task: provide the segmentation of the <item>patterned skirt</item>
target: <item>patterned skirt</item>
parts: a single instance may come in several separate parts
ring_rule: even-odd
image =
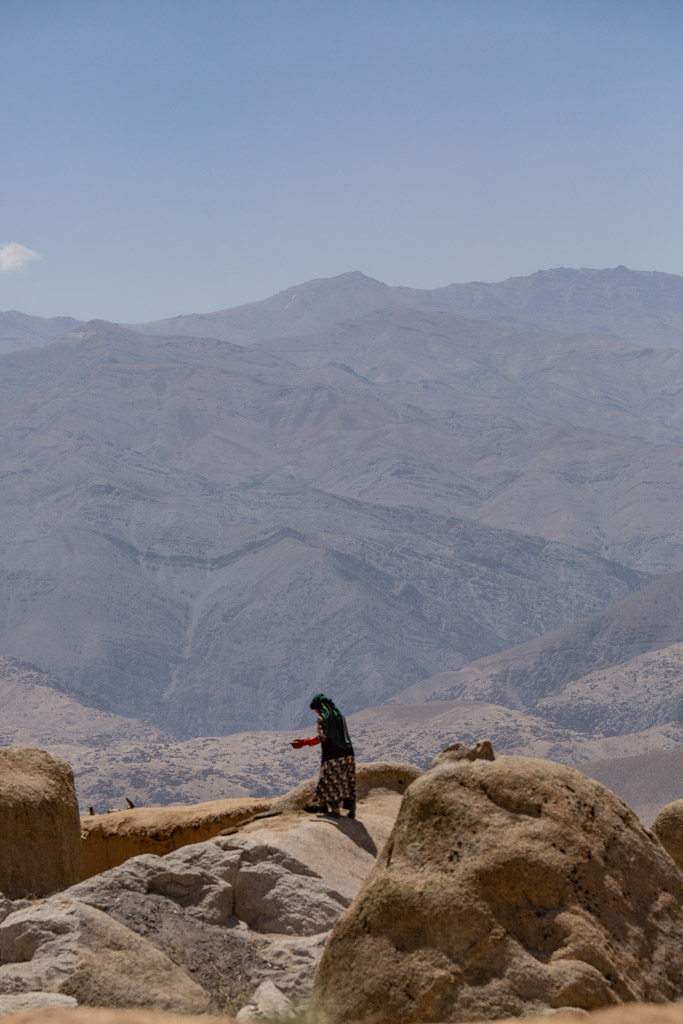
[[[321,772],[316,791],[316,800],[323,805],[337,806],[342,800],[356,802],[355,756],[349,755],[324,761],[321,765]]]

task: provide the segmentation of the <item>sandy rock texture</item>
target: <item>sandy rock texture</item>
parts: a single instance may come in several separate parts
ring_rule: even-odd
[[[16,1012],[4,1018],[3,1024],[197,1024],[197,1017],[145,1010],[115,1009],[80,1007],[66,1012],[60,1009],[28,1009],[23,1012]],[[567,1014],[563,1013],[550,1016],[533,1016],[534,1024],[577,1024],[580,1020],[588,1024],[683,1024],[683,1005],[629,1004],[587,1014],[580,1011]],[[203,1015],[201,1019],[204,1024],[231,1024],[231,1017]],[[496,1024],[521,1024],[519,1017],[496,1021]]]
[[[349,911],[338,921],[327,944],[313,988],[312,1009],[333,1024],[348,1020],[390,1024],[400,1021],[464,1021],[507,1017],[573,1007],[589,1010],[632,1000],[672,1001],[683,997],[683,878],[652,833],[645,829],[626,805],[598,783],[565,766],[522,757],[468,760],[460,744],[438,756],[431,769],[406,792],[392,835]]]
[[[104,1006],[135,1007],[151,1007],[189,1013],[200,1013],[208,1007],[208,995],[189,976],[151,943],[98,909],[64,896],[55,896],[9,915],[0,926],[0,992],[6,995],[22,993],[50,992],[71,996],[79,1003]]]
[[[550,1016],[533,1016],[533,1024],[568,1024],[683,1024],[683,1005],[660,1005],[647,1003],[631,1003],[583,1014],[579,1011],[564,1013],[557,1013]],[[519,1017],[496,1021],[496,1024],[521,1024]]]
[[[679,799],[663,807],[659,813],[653,825],[653,830],[662,844],[679,868],[683,871],[683,799]]]
[[[257,814],[267,811],[272,803],[272,799],[237,798],[213,801],[181,807],[138,808],[104,814],[86,816],[81,819],[83,846],[83,868],[81,877],[85,879],[119,865],[131,857],[146,853],[162,855],[187,845],[207,840],[228,827],[236,825]]]
[[[72,770],[65,761],[38,748],[22,746],[0,748],[0,820],[2,824],[2,840],[0,844],[0,892],[12,900],[26,895],[43,896],[73,884],[81,876],[81,845],[79,817]]]
[[[6,1016],[24,1010],[42,1010],[47,1008],[74,1009],[78,1004],[74,997],[60,994],[40,991],[36,992],[29,992],[0,996],[0,1016]]]
[[[421,773],[416,768],[400,765],[365,766],[357,819],[335,820],[294,809],[247,821],[210,840],[188,845],[163,856],[144,853],[74,886],[43,904],[3,904],[4,919],[0,929],[0,991],[57,990],[45,967],[49,959],[59,964],[59,992],[75,994],[80,1003],[115,1006],[138,1005],[182,1012],[245,1012],[244,1017],[264,1006],[298,1004],[308,996],[327,935],[340,914],[350,905],[391,831],[408,781]],[[54,916],[57,899],[69,920],[106,922],[140,944],[129,944],[140,967],[151,972],[145,1000],[127,1002],[112,981],[108,955],[101,942],[91,960],[107,976],[93,987],[102,994],[94,1000],[72,975],[83,971],[73,949],[72,928],[46,928],[43,916]],[[37,937],[23,949],[15,938],[3,945],[3,934],[14,936],[18,927]],[[81,930],[83,947],[95,933]],[[157,962],[149,956],[150,949],[163,959]],[[171,968],[179,977],[168,980]]]
[[[74,1009],[41,1008],[29,1009],[11,1014],[3,1018],[3,1024],[198,1024],[196,1016],[143,1009],[120,1009],[85,1007],[81,1006]],[[202,1024],[230,1024],[231,1017],[202,1015]]]

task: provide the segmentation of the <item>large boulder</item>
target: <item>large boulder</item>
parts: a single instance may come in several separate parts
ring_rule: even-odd
[[[64,896],[54,896],[37,904],[8,915],[0,926],[0,994],[48,992],[71,996],[79,1003],[98,1006],[144,1007],[196,1014],[206,1010],[209,1002],[208,994],[153,944],[98,909]]]
[[[80,821],[72,771],[65,761],[38,748],[16,746],[0,749],[0,820],[3,826],[0,841],[0,892],[12,900],[25,896],[44,896],[69,886],[79,880],[81,873],[81,844]]]
[[[390,833],[407,783],[422,773],[410,766],[366,766],[362,772],[356,819],[334,819],[297,810],[254,816],[207,841],[187,845],[162,856],[145,853],[69,888],[58,897],[66,905],[99,911],[100,931],[105,928],[102,918],[147,942],[135,950],[136,964],[149,964],[149,946],[155,947],[185,973],[180,982],[161,985],[161,996],[183,990],[188,975],[207,994],[209,1011],[273,1015],[279,1005],[298,1004],[308,997],[316,967],[330,928],[356,895]],[[106,971],[103,983],[96,978],[92,986],[105,1004],[122,1005],[122,993],[112,985],[108,955],[93,928],[81,928],[75,909],[54,929],[67,938],[48,942],[43,915],[55,916],[55,897],[44,904],[0,899],[0,938],[21,923],[22,932],[41,936],[34,953],[17,942],[5,944],[6,963],[0,966],[0,994],[21,992],[53,992],[52,977],[45,969],[49,956],[59,965],[60,993],[74,992],[73,972],[81,974],[81,959]],[[169,832],[182,820],[198,820],[203,829],[206,817],[197,818],[197,808],[170,808]],[[140,836],[140,823],[156,826],[149,836],[159,835],[160,819],[141,814],[129,823]],[[150,987],[151,1005],[159,1006],[159,992]],[[182,1012],[184,1003],[174,1003],[174,1010]],[[79,989],[79,1001],[91,1000]],[[73,950],[71,959],[61,954]]]
[[[653,830],[662,844],[679,868],[683,872],[683,799],[679,799],[663,807],[659,813],[653,825]]]
[[[392,835],[354,902],[332,930],[314,983],[311,1008],[330,1024],[345,1021],[391,1024],[426,1021],[460,1022],[546,1012],[566,1006],[589,1010],[632,1000],[669,1001],[683,997],[683,877],[652,835],[624,803],[595,781],[569,767],[515,756],[490,760],[490,750],[480,749],[477,756],[458,744],[446,752],[406,791]]]
[[[307,996],[327,934],[343,910],[348,907],[360,884],[351,892],[340,892],[323,877],[328,853],[333,860],[354,859],[356,844],[341,830],[328,823],[298,819],[301,829],[318,833],[318,871],[280,847],[281,834],[273,830],[219,837],[204,843],[190,845],[161,857],[145,854],[71,888],[64,896],[99,909],[165,952],[209,993],[211,1010],[235,1012],[253,999],[256,988],[267,979],[275,983],[280,991],[298,1001]],[[369,870],[374,858],[360,850],[357,859]],[[304,853],[312,853],[312,843],[305,845]]]

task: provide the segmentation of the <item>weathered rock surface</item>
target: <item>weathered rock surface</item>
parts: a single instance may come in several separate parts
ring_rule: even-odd
[[[75,997],[54,993],[39,991],[35,992],[27,992],[11,995],[0,996],[0,1017],[16,1013],[22,1010],[43,1010],[47,1008],[73,1009],[78,1005]]]
[[[0,923],[11,913],[32,905],[32,901],[24,899],[10,900],[0,893]]]
[[[252,820],[208,841],[188,845],[163,856],[144,854],[71,887],[59,898],[93,912],[164,956],[164,961],[201,989],[210,1010],[236,1012],[245,1008],[245,1016],[307,998],[327,934],[343,910],[351,903],[391,831],[401,800],[401,792],[420,772],[411,765],[363,765],[357,819],[331,819],[292,810]],[[10,980],[17,975],[33,988],[48,987],[37,968],[15,960],[21,953],[16,945],[9,950],[10,963],[0,969],[0,992],[14,990],[1,973],[5,969]],[[42,906],[4,903],[5,928],[22,921],[42,934]],[[156,995],[160,990],[171,992],[162,970],[144,1006],[167,1007]],[[71,991],[70,966],[59,960],[66,981],[59,991]],[[111,998],[106,991],[101,1004],[124,1005],[116,991]],[[192,808],[168,808],[185,820],[192,817]],[[86,993],[79,994],[80,1002],[93,1002]],[[172,1007],[178,1012],[189,1012],[182,1003]],[[289,803],[299,803],[299,791]]]
[[[96,908],[61,895],[51,897],[33,906],[10,914],[0,926],[0,993],[7,994],[44,991],[72,996],[81,1004],[127,1007],[150,1007],[189,1013],[200,1013],[206,1009],[209,1001],[206,992],[154,945]]]
[[[273,801],[269,799],[239,798],[213,801],[184,807],[160,808],[140,808],[84,817],[81,821],[83,844],[83,863],[82,878],[87,878],[121,864],[131,857],[146,853],[162,855],[187,845],[207,840],[225,828],[236,825],[248,818],[268,810]]]
[[[522,757],[467,761],[457,749],[452,757],[445,755],[406,792],[392,835],[354,903],[336,925],[327,944],[314,985],[311,1007],[330,1021],[469,1021],[574,1007],[590,1010],[630,1000],[668,1001],[682,998],[683,878],[655,838],[623,803],[599,784],[570,768]]]
[[[679,799],[662,808],[653,825],[653,830],[662,844],[679,868],[683,871],[683,799]]]
[[[26,895],[43,896],[69,886],[81,877],[81,848],[80,825],[72,771],[66,762],[38,748],[15,746],[0,749],[0,820],[2,824],[2,838],[0,844],[0,891],[12,900]]]
[[[277,987],[272,981],[266,980],[260,984],[252,998],[252,1002],[241,1009],[236,1015],[236,1020],[257,1020],[276,1017],[282,1018],[293,1015],[295,1011],[292,1003]]]

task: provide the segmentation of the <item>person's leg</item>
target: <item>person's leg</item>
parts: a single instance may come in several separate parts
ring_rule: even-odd
[[[321,773],[316,789],[314,803],[305,809],[321,813],[330,813],[335,817],[339,817],[339,798],[335,780],[334,761],[323,761],[321,765]]]
[[[356,803],[355,799],[349,797],[345,797],[342,802],[343,807],[348,811],[348,817],[355,818]]]

